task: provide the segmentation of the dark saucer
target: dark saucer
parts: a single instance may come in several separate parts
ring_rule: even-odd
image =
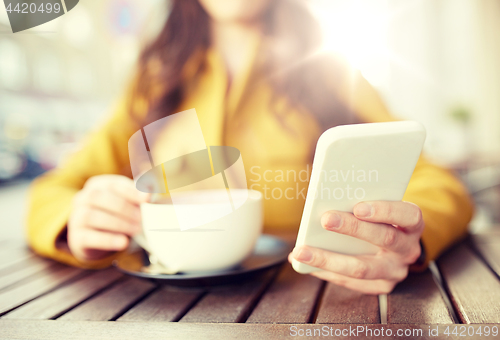
[[[256,277],[270,269],[278,266],[285,262],[291,249],[283,240],[271,235],[261,235],[259,238],[252,254],[240,264],[234,267],[224,271],[210,272],[169,274],[161,273],[161,265],[150,263],[148,255],[143,249],[137,250],[121,257],[113,262],[114,266],[123,273],[133,276],[153,280],[163,284],[186,287],[197,287],[221,285],[234,283],[249,279]]]

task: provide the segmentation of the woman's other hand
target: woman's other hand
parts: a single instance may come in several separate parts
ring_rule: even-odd
[[[80,260],[95,260],[108,256],[113,252],[126,249],[129,243],[129,238],[141,231],[141,217],[139,205],[149,200],[149,194],[139,192],[135,187],[133,180],[121,175],[99,175],[89,179],[82,190],[78,192],[73,201],[73,208],[68,223],[68,231],[67,238],[69,247],[73,255]]]
[[[420,238],[424,228],[424,223],[420,208],[414,204],[406,202],[375,201],[358,203],[354,208],[353,214],[344,212],[330,211],[324,214],[321,221],[323,228],[330,231],[352,236],[366,241],[379,247],[378,253],[374,255],[349,256],[307,246],[296,247],[289,257],[289,261],[293,258],[300,262],[322,269],[322,271],[310,273],[314,276],[341,286],[367,294],[385,294],[391,292],[397,283],[405,279],[408,273],[409,265],[413,264],[421,255]]]

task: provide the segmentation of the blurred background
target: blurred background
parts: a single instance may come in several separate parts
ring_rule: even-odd
[[[325,49],[342,53],[379,91],[392,113],[399,118],[421,121],[428,130],[426,154],[434,161],[454,169],[464,180],[474,195],[478,208],[472,224],[472,231],[482,230],[500,221],[500,71],[500,0],[310,0],[311,9],[324,28]],[[156,34],[168,16],[168,0],[82,0],[75,8],[62,17],[34,28],[13,34],[10,28],[5,6],[0,5],[0,208],[3,223],[0,227],[0,238],[21,238],[25,211],[27,186],[35,176],[56,166],[64,156],[77,147],[82,138],[108,116],[113,105],[128,83],[141,47]]]

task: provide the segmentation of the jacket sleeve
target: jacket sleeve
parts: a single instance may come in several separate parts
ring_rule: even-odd
[[[138,128],[129,115],[125,100],[117,108],[114,115],[100,128],[89,136],[82,148],[67,158],[63,164],[39,177],[32,183],[29,193],[29,203],[27,223],[27,236],[29,245],[37,254],[71,265],[86,268],[102,268],[110,265],[116,255],[99,260],[84,262],[79,261],[70,253],[64,238],[67,223],[72,207],[72,199],[90,177],[102,174],[118,174],[130,176],[130,169],[128,153],[128,139]]]
[[[411,267],[412,270],[419,271],[425,269],[430,261],[435,259],[445,250],[467,234],[467,226],[473,215],[473,203],[465,187],[456,176],[449,171],[426,160],[422,155],[417,164],[406,191],[403,200],[414,203],[420,207],[425,224],[423,234],[421,238],[426,255],[425,264]],[[390,115],[383,102],[373,87],[357,72],[351,70],[342,96],[359,119],[363,122],[374,122],[395,121],[394,117]]]
[[[414,203],[420,207],[425,224],[424,230],[421,238],[426,255],[425,262],[422,266],[412,266],[412,270],[419,271],[425,269],[430,261],[434,260],[445,250],[459,240],[466,236],[468,224],[473,214],[473,203],[464,185],[449,171],[432,164],[421,157],[416,167],[405,194],[403,200]]]

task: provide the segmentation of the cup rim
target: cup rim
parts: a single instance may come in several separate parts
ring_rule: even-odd
[[[229,190],[239,192],[248,191],[248,198],[249,198],[255,201],[262,201],[263,195],[261,192],[254,189],[243,189],[239,188],[237,189],[231,189]],[[215,202],[205,202],[201,203],[193,203],[183,204],[181,205],[186,207],[190,206],[198,206],[202,205],[217,206],[224,205],[227,203]],[[199,190],[187,191],[183,194],[189,195],[187,194],[198,191],[204,191],[205,193],[210,192],[222,192],[228,189],[209,189],[205,190]],[[141,205],[150,205],[173,206],[173,202],[159,203],[151,202],[150,201],[141,203]]]

